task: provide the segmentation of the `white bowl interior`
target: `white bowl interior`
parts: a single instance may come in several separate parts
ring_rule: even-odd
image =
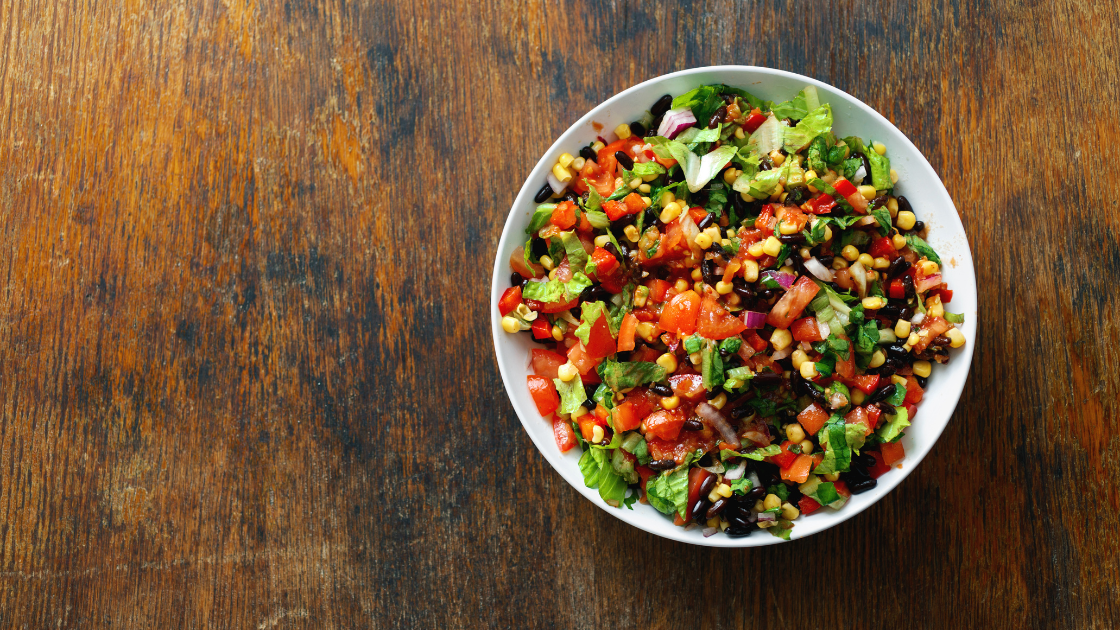
[[[723,83],[742,88],[765,100],[786,101],[807,85],[815,85],[821,100],[832,105],[837,136],[854,135],[883,142],[900,179],[895,192],[907,197],[917,214],[929,227],[929,241],[943,259],[945,280],[955,294],[947,310],[965,313],[965,323],[960,326],[968,341],[947,366],[936,366],[915,419],[902,441],[907,455],[901,466],[879,478],[877,488],[855,496],[840,510],[825,509],[796,521],[791,540],[796,540],[824,530],[858,514],[892,490],[926,456],[949,421],[966,382],[976,341],[977,303],[975,273],[968,241],[953,201],[932,167],[916,148],[894,125],[861,101],[836,88],[804,76],[767,68],[736,66],[722,66],[693,69],[665,75],[627,89],[594,108],[562,134],[535,166],[514,202],[505,225],[496,256],[491,292],[492,329],[499,368],[509,397],[527,433],[543,456],[577,491],[609,513],[638,528],[669,539],[700,545],[727,547],[749,547],[785,542],[762,531],[736,540],[720,534],[704,539],[700,528],[685,530],[650,506],[635,502],[633,511],[614,508],[604,503],[596,490],[585,487],[577,463],[580,453],[578,448],[562,455],[557,449],[549,421],[540,416],[526,389],[530,349],[535,346],[526,335],[509,335],[501,329],[497,301],[507,286],[510,273],[508,261],[514,249],[525,242],[525,231],[536,204],[532,199],[560,154],[578,149],[622,123],[635,119],[663,94],[680,94],[702,84]],[[592,123],[603,125],[597,132]]]

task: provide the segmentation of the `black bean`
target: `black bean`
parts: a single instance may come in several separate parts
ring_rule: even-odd
[[[698,431],[703,429],[703,425],[701,421],[697,418],[690,418],[684,422],[682,428],[685,430],[694,431]]]
[[[705,516],[708,520],[717,516],[729,505],[727,499],[721,498],[711,505],[706,511]]]
[[[800,233],[785,235],[780,235],[778,238],[779,241],[784,244],[800,244],[805,242],[805,238],[804,234]]]
[[[938,335],[940,336],[935,337],[931,345],[940,346],[950,347],[951,341],[948,337],[943,335]]]
[[[776,289],[766,288],[757,293],[758,298],[764,300],[768,300],[776,295]]]
[[[874,391],[871,395],[867,397],[866,402],[868,404],[872,404],[880,401],[885,400],[893,394],[894,394],[896,388],[894,383],[889,383]]]
[[[891,344],[886,347],[888,355],[895,358],[904,359],[910,354],[901,344]]]
[[[538,190],[534,197],[534,201],[537,203],[542,203],[549,199],[552,196],[553,192],[551,185],[546,182],[543,187]]]
[[[748,501],[756,501],[762,498],[766,493],[766,489],[760,486],[759,487],[755,487],[748,491],[745,496]]]
[[[861,454],[852,458],[852,462],[855,463],[864,468],[868,468],[873,466],[877,463],[874,457],[867,453],[861,453]]]
[[[749,520],[745,517],[737,513],[729,512],[727,515],[727,520],[732,524],[741,527],[746,527],[751,524]]]
[[[629,126],[632,134],[636,137],[640,138],[644,138],[646,133],[646,127],[641,123],[636,121],[630,123]]]
[[[750,412],[750,407],[746,405],[741,405],[730,409],[727,414],[730,418],[736,420],[740,419],[745,416]]]
[[[593,284],[581,292],[580,299],[583,302],[609,301],[613,295],[599,284]]]
[[[661,116],[670,109],[673,99],[672,94],[665,94],[656,101],[651,107],[650,112],[656,117]]]
[[[740,296],[741,298],[748,299],[754,297],[754,293],[745,281],[740,277],[736,276],[732,282],[732,286],[733,292]]]
[[[634,165],[633,159],[623,151],[616,151],[614,156],[620,165],[626,170],[632,170]]]
[[[882,413],[889,416],[893,416],[897,415],[896,409],[887,402],[879,402],[874,405],[879,408]]]
[[[908,211],[913,213],[913,209],[911,205],[907,199],[903,196],[897,196],[898,210],[901,211]]]
[[[754,531],[755,527],[730,526],[725,530],[725,534],[729,537],[734,538],[745,537],[750,535]]]
[[[901,307],[896,304],[888,304],[880,308],[876,314],[876,317],[885,318],[893,322],[899,318],[901,311]]]
[[[676,461],[672,459],[663,459],[661,460],[653,460],[649,462],[648,467],[654,470],[660,471],[669,470],[675,468],[677,465]]]
[[[807,189],[803,187],[794,187],[789,193],[786,199],[787,204],[799,205],[804,202],[807,195]]]
[[[834,261],[834,256],[819,256],[818,259],[821,264],[826,267],[830,267]]]
[[[709,501],[705,498],[700,498],[691,510],[691,516],[693,520],[698,522],[702,520],[709,506]]]
[[[713,128],[720,124],[727,113],[727,109],[726,105],[722,105],[713,113],[708,122],[708,128]]]
[[[716,475],[709,475],[701,484],[699,488],[699,497],[706,497],[712,490],[716,485]]]
[[[652,206],[645,211],[644,222],[644,227],[659,225],[659,214]]]
[[[916,298],[915,286],[912,277],[908,275],[903,275],[902,279],[905,295],[907,298],[912,299]]]
[[[848,485],[853,494],[859,494],[871,490],[877,486],[877,480],[868,478],[869,479],[858,481]]]
[[[591,399],[586,399],[582,404],[583,407],[589,411],[595,409],[597,403]]]
[[[703,230],[712,225],[715,219],[715,215],[708,213],[697,223],[697,227],[701,230]]]
[[[567,201],[577,202],[579,200],[579,196],[573,191],[569,189],[565,193],[562,197],[562,200]]]
[[[925,225],[923,221],[916,221],[911,231],[911,232],[918,233],[922,232],[925,228]]]
[[[620,260],[622,259],[622,255],[619,251],[617,247],[612,242],[608,242],[603,249],[610,253],[615,257]]]
[[[926,387],[926,383],[928,379],[929,378],[925,377],[916,376],[914,377],[917,382],[923,389]]]
[[[510,278],[510,282],[512,287],[520,286],[525,282],[525,278],[518,273],[513,271]]]
[[[764,372],[756,375],[752,380],[753,384],[766,386],[779,384],[782,380],[782,375],[774,372]]]
[[[711,259],[704,259],[701,263],[701,269],[704,281],[708,284],[714,287],[719,280],[715,273],[716,265]]]
[[[872,172],[869,159],[865,154],[860,156],[864,168],[865,176],[869,181],[872,176]]]
[[[887,273],[888,278],[894,278],[902,274],[910,267],[910,263],[900,256],[893,261],[888,268]]]
[[[548,247],[544,240],[539,238],[532,238],[531,243],[531,252],[534,257],[538,259],[543,256],[548,254]]]
[[[650,391],[660,396],[667,397],[672,396],[673,392],[671,388],[667,385],[662,383],[654,383],[649,386]]]

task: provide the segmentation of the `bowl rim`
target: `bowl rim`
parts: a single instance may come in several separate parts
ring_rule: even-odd
[[[943,182],[924,155],[904,133],[875,109],[840,88],[797,73],[762,66],[722,65],[691,68],[654,77],[623,90],[597,104],[560,134],[531,169],[507,214],[496,252],[491,285],[491,330],[496,360],[506,393],[523,428],[538,451],[559,475],[581,495],[608,513],[628,524],[656,536],[694,545],[729,548],[758,547],[800,540],[835,527],[866,510],[888,494],[913,472],[935,445],[950,421],[966,385],[977,340],[977,317],[979,310],[973,257],[959,212]],[[517,212],[536,192],[533,181],[543,180],[547,160],[554,160],[558,150],[572,142],[572,136],[612,106],[624,102],[628,96],[649,86],[674,79],[706,74],[730,73],[752,73],[760,79],[743,82],[725,81],[734,85],[757,84],[769,76],[798,81],[824,90],[835,108],[837,97],[877,121],[896,137],[889,138],[893,147],[900,141],[914,157],[913,164],[915,171],[907,180],[927,180],[943,194],[949,205],[937,214],[937,219],[964,235],[961,250],[954,252],[959,273],[968,272],[963,286],[955,279],[954,291],[967,290],[975,309],[964,325],[969,328],[967,342],[954,358],[953,376],[958,383],[951,387],[951,397],[940,399],[939,409],[944,409],[944,419],[935,429],[932,437],[915,452],[907,452],[906,467],[880,477],[874,491],[853,496],[844,507],[832,513],[832,521],[814,528],[799,522],[790,541],[773,536],[750,536],[739,538],[720,536],[703,537],[699,529],[674,526],[671,530],[657,529],[637,512],[609,506],[599,496],[597,490],[588,488],[564,471],[566,455],[559,452],[552,441],[542,445],[530,428],[517,400],[511,394],[511,381],[501,358],[501,340],[506,333],[502,329],[496,303],[508,284],[502,277],[508,274],[508,258],[503,257]],[[540,421],[540,414],[533,408],[533,420]],[[657,513],[658,518],[667,519],[665,515]]]

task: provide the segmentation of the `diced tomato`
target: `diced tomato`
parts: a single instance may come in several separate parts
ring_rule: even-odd
[[[616,171],[617,163],[615,156],[616,152],[621,151],[632,157],[637,157],[637,152],[635,147],[639,150],[644,143],[644,139],[631,136],[630,138],[617,140],[607,145],[602,149],[597,152],[597,160],[603,169],[613,177]]]
[[[791,225],[799,232],[804,229],[808,221],[808,216],[796,207],[786,207],[781,219],[782,225]]]
[[[835,272],[834,281],[841,288],[847,290],[853,289],[854,285],[849,269],[845,268]]]
[[[582,343],[576,343],[568,351],[568,359],[577,369],[581,375],[590,373],[603,359],[591,357]]]
[[[865,408],[869,424],[872,430],[876,429],[878,427],[882,412],[878,406],[874,405],[866,405]]]
[[[755,222],[754,228],[761,231],[765,235],[773,234],[776,221],[774,217],[774,208],[773,204],[765,204]]]
[[[937,291],[937,293],[940,297],[942,304],[948,303],[952,300],[953,294],[953,290],[942,288]]]
[[[845,198],[858,193],[857,189],[850,181],[842,177],[837,179],[831,184],[833,188],[840,196]]]
[[[822,506],[815,500],[807,496],[802,496],[799,502],[799,510],[802,515],[809,515],[819,510]]]
[[[798,420],[808,435],[816,435],[831,416],[821,408],[815,401],[808,406],[798,414]]]
[[[839,480],[834,483],[835,489],[839,495],[845,498],[850,498],[852,494],[847,485],[845,481]]]
[[[837,359],[834,369],[836,373],[843,379],[852,379],[855,374],[855,367],[850,340],[842,331],[835,331],[833,334],[839,338],[849,342],[849,347],[845,357]]]
[[[790,330],[795,340],[814,342],[822,340],[815,318],[811,317],[806,317],[796,321],[791,325]]]
[[[863,407],[854,407],[845,417],[845,424],[861,424],[865,426],[864,434],[869,435],[872,430],[866,411]]]
[[[646,487],[648,483],[648,479],[654,475],[655,471],[649,467],[638,464],[639,465],[635,465],[635,470],[638,474],[640,479],[639,484],[641,492],[640,499],[643,503],[646,502]]]
[[[801,315],[804,310],[820,290],[817,284],[806,276],[801,276],[774,305],[767,317],[767,322],[776,328],[785,329],[789,327],[791,323]]]
[[[662,311],[658,325],[664,330],[677,333],[683,336],[691,335],[695,331],[701,304],[701,298],[696,292],[690,289],[672,298]]]
[[[645,210],[645,204],[641,197],[642,196],[635,192],[631,192],[622,200],[627,210],[627,214],[636,214]]]
[[[786,468],[797,458],[798,454],[794,453],[789,450],[789,447],[793,445],[792,441],[786,440],[780,444],[781,452],[778,454],[770,457],[769,459],[772,463],[776,464],[781,468]]]
[[[537,340],[551,339],[551,325],[545,317],[539,317],[534,320],[531,326],[532,337]]]
[[[871,375],[866,374],[862,375],[856,375],[851,380],[853,385],[868,395],[874,392],[878,387],[880,379],[880,375]]]
[[[836,202],[832,196],[826,193],[822,193],[817,196],[803,203],[801,207],[804,211],[811,214],[820,215],[826,214],[832,211],[837,206]]]
[[[924,396],[924,390],[913,376],[906,376],[906,395],[904,399],[904,405],[915,405],[921,402]]]
[[[600,316],[591,327],[586,346],[586,350],[589,356],[594,359],[601,359],[616,353],[616,343],[614,338],[611,334],[610,329],[605,316]]]
[[[880,447],[883,459],[883,463],[887,466],[893,466],[904,459],[905,455],[905,451],[901,441],[897,442],[883,442]]]
[[[520,285],[506,289],[500,298],[499,303],[499,312],[504,317],[516,309],[516,307],[522,303],[522,291]]]
[[[890,282],[888,292],[889,297],[893,299],[905,299],[905,285],[901,279],[895,279]]]
[[[654,279],[646,284],[650,291],[648,297],[648,301],[652,303],[660,303],[665,301],[667,292],[672,285],[668,281],[660,279]]]
[[[884,236],[873,240],[868,249],[868,253],[873,257],[881,257],[893,260],[899,257],[899,255],[893,244],[891,238]]]
[[[684,399],[695,402],[705,399],[706,393],[706,389],[704,388],[702,375],[694,373],[690,374],[675,374],[669,377],[670,385],[673,390],[674,394]]]
[[[870,476],[876,479],[890,470],[890,467],[884,463],[884,458],[882,453],[878,451],[869,451],[868,454],[875,459],[875,463],[870,467],[867,470]]]
[[[558,394],[552,381],[541,376],[533,375],[527,375],[527,386],[540,414],[546,417],[557,409],[560,403]]]
[[[628,431],[636,429],[640,426],[642,418],[638,416],[635,406],[632,402],[623,402],[616,407],[613,411],[614,419],[614,427],[619,431]]]
[[[550,380],[558,377],[558,368],[566,362],[567,358],[562,355],[548,350],[537,348],[531,349],[531,366],[535,374]]]
[[[591,441],[594,435],[593,431],[595,426],[600,426],[594,414],[583,414],[576,420],[580,428],[580,432],[584,440]]]
[[[686,522],[690,519],[693,508],[700,499],[700,488],[709,476],[712,474],[703,468],[696,467],[689,470],[689,477],[688,494],[686,516]]]
[[[635,347],[635,339],[636,329],[639,322],[638,318],[632,313],[627,313],[620,324],[617,345],[617,351],[621,352],[632,351]]]
[[[750,330],[743,336],[745,341],[753,348],[755,352],[761,352],[767,348],[769,344],[758,335],[754,329]]]
[[[950,327],[949,323],[941,317],[928,317],[927,315],[921,326],[921,330],[927,333],[924,335],[919,334],[919,341],[913,347],[916,352],[922,352],[929,346],[936,337],[946,332]]]
[[[755,131],[766,121],[767,117],[763,115],[756,109],[747,118],[743,125],[743,127],[746,133],[752,133]]]
[[[605,170],[594,160],[586,160],[584,166],[576,176],[572,186],[574,192],[581,195],[588,191],[588,184],[596,189],[601,196],[606,197],[612,194],[614,190],[614,164],[609,172]]]
[[[646,417],[641,423],[645,433],[667,441],[673,441],[677,439],[686,420],[683,414],[675,411],[659,410]]]
[[[637,318],[639,322],[652,322],[656,323],[659,319],[660,315],[657,310],[647,306],[632,310],[632,314]]]
[[[743,320],[733,315],[723,307],[717,299],[706,295],[702,300],[698,323],[697,332],[702,336],[709,339],[720,340],[735,336],[747,328]]]
[[[609,275],[619,267],[618,259],[614,255],[602,248],[596,247],[592,253],[591,260],[596,265],[596,274],[600,276]]]
[[[647,435],[647,442],[650,454],[653,459],[672,459],[678,463],[682,463],[687,456],[698,450],[707,452],[714,448],[717,441],[715,436],[709,431],[686,431],[682,430],[676,440],[667,441],[654,436]]]
[[[626,206],[621,201],[615,200],[603,201],[602,208],[610,220],[614,221],[626,216],[628,213]]]
[[[573,201],[568,200],[558,203],[553,211],[549,223],[562,230],[567,230],[572,228],[576,224],[575,211],[576,207]]]
[[[562,419],[558,416],[553,416],[552,422],[554,437],[560,452],[566,452],[572,449],[578,443],[575,434],[569,422]]]
[[[577,305],[579,299],[578,296],[567,302],[542,302],[531,299],[524,299],[525,304],[531,309],[539,312],[548,314],[557,313],[567,310]]]
[[[596,370],[593,369],[584,374],[580,374],[580,378],[586,389],[587,388],[592,385],[596,385],[602,382]],[[593,391],[595,387],[592,387],[586,391]]]
[[[788,467],[783,467],[780,472],[782,480],[790,480],[799,483],[804,483],[807,479],[813,464],[813,458],[809,455],[802,454],[797,456]]]

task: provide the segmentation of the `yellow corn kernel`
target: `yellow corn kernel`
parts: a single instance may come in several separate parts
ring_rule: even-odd
[[[807,455],[813,453],[814,447],[812,441],[805,439],[799,443],[802,453]]]
[[[842,257],[837,256],[833,258],[832,268],[835,270],[840,270],[844,269],[848,267],[848,262]]]
[[[594,238],[594,243],[596,247],[604,248],[610,243],[610,239],[608,235],[601,235]]]
[[[626,139],[632,136],[632,132],[630,126],[626,123],[620,123],[614,130],[615,135],[620,139]]]
[[[871,254],[863,253],[858,256],[858,261],[866,268],[870,269],[873,265],[873,258],[869,255]]]
[[[887,205],[888,211],[891,213],[892,217],[896,215],[899,207],[898,202],[896,197],[892,196],[888,198]]]
[[[562,183],[570,181],[572,178],[572,174],[563,166],[558,163],[552,169],[553,175]]]
[[[801,258],[806,260],[812,257],[812,254],[809,248],[803,247],[799,250],[799,254]]]
[[[876,349],[872,355],[869,365],[870,367],[875,368],[882,366],[885,362],[886,358],[885,353],[881,350]]]
[[[816,377],[818,373],[815,367],[815,362],[811,361],[804,361],[799,368],[799,372],[804,379],[811,379]]]
[[[628,186],[632,189],[636,189],[640,186],[642,182],[641,178],[634,178],[628,182]]]
[[[825,241],[830,241],[833,237],[833,233],[829,225],[825,227],[824,237]]]
[[[640,322],[636,329],[637,334],[643,338],[646,342],[652,342],[656,337],[658,330],[657,325],[649,322]]]
[[[555,341],[562,341],[564,337],[563,332],[558,325],[553,325],[551,329],[551,333],[552,337]]]
[[[839,479],[839,475],[838,471],[833,473],[829,473],[824,475],[824,480],[834,482]]]
[[[893,168],[891,168],[889,174],[892,184],[896,184],[899,180],[899,175],[897,171]]]
[[[566,168],[573,163],[574,157],[569,153],[564,153],[559,157],[558,162],[562,167]]]
[[[554,267],[554,263],[550,256],[546,255],[542,255],[539,260],[540,264],[547,270],[552,270]]]
[[[666,372],[671,374],[677,370],[678,366],[678,362],[676,356],[671,353],[665,353],[656,358],[656,364],[662,367]]]
[[[662,194],[660,201],[663,208],[676,201],[675,194],[671,191],[667,191]]]
[[[737,176],[736,169],[732,168],[729,168],[724,171],[723,176],[724,182],[730,185],[736,180]]]
[[[784,192],[784,188],[782,184],[779,183],[771,194],[769,198],[770,201],[773,202],[779,201],[781,196]]]
[[[586,414],[588,410],[581,405],[574,410],[571,414],[571,418],[574,419],[578,418]],[[595,428],[601,428],[600,426]],[[600,437],[600,441],[603,439]]]
[[[635,225],[627,225],[624,229],[624,234],[628,241],[632,242],[636,242],[640,239],[640,235]]]
[[[689,283],[682,278],[677,280],[674,286],[678,293],[682,293],[689,289]]]
[[[593,429],[592,443],[596,444],[603,441],[605,434],[604,430],[600,425],[596,424]]]
[[[665,206],[660,215],[660,220],[664,223],[669,223],[673,221],[681,214],[682,210],[681,205],[675,201]]]
[[[716,488],[714,487],[707,496],[708,502],[714,503],[722,498],[720,494],[718,493]]]
[[[790,235],[798,233],[799,231],[796,226],[796,225],[789,223],[783,221],[779,227],[779,233],[783,235]]]
[[[872,148],[881,156],[886,154],[887,149],[885,145],[877,141],[872,143]]]
[[[708,402],[717,409],[722,409],[726,404],[728,400],[726,393],[722,392]]]
[[[896,227],[901,230],[912,230],[916,222],[916,218],[913,212],[909,211],[900,211],[897,215],[895,222]]]
[[[906,385],[906,378],[902,376],[896,374],[891,377],[891,382],[897,384]]]
[[[703,280],[703,273],[699,267],[693,269],[691,272],[691,277],[694,282]]]
[[[765,244],[761,241],[757,241],[748,246],[747,251],[751,256],[757,258],[761,257],[764,253],[763,248]]]
[[[952,348],[959,348],[966,344],[966,340],[962,332],[956,328],[951,328],[946,332],[946,336],[950,339]]]
[[[582,170],[585,165],[586,161],[582,156],[579,156],[574,159],[571,164],[572,169],[578,172]]]
[[[775,167],[779,167],[785,162],[786,156],[776,149],[769,154],[772,163]]]
[[[890,262],[887,258],[883,257],[877,257],[873,259],[873,268],[879,270],[883,270],[889,268]]]
[[[898,319],[894,327],[895,334],[900,340],[908,337],[911,331],[911,322],[904,319]]]
[[[646,196],[642,196],[641,199],[643,203],[643,206],[647,208],[651,206],[652,204],[652,200],[650,197]]]
[[[706,523],[707,527],[718,528],[721,522],[718,516],[707,520]]]
[[[639,191],[647,194],[651,192],[652,190],[651,186],[647,183],[642,183],[638,188]],[[646,203],[647,206],[651,205],[651,201]],[[643,197],[644,200],[648,199],[648,197]]]
[[[859,257],[859,251],[852,245],[847,245],[841,249],[841,254],[844,259],[852,262],[856,261]]]
[[[851,395],[850,398],[853,405],[859,405],[863,403],[866,397],[863,391],[857,388],[852,388],[850,392]]]
[[[756,260],[744,260],[742,264],[742,276],[745,281],[750,282],[756,282],[759,274],[759,266]]]
[[[515,318],[507,315],[502,318],[501,322],[503,330],[508,333],[515,333],[520,331],[521,327],[520,322]]]
[[[723,238],[717,225],[711,225],[701,233],[707,234],[711,238],[713,242],[720,242]]]
[[[928,378],[932,372],[932,367],[929,361],[924,361],[920,360],[913,363],[912,367],[914,375],[923,378]]]
[[[704,233],[700,233],[695,237],[694,241],[697,246],[705,250],[711,247],[712,243],[711,237]]]
[[[702,360],[702,356],[701,352],[695,352],[688,355],[689,361],[694,365],[699,365]]]
[[[866,310],[876,310],[882,308],[883,304],[882,298],[875,296],[870,296],[862,299],[862,304]]]
[[[798,422],[789,423],[785,428],[785,432],[788,440],[795,443],[798,443],[807,438],[803,426]]]
[[[746,135],[742,127],[737,127],[734,133],[734,134],[736,138],[741,140],[742,139],[746,138]]]
[[[779,271],[783,273],[789,274],[796,275],[796,272],[792,266],[787,265],[780,268]]]
[[[729,498],[732,494],[732,489],[728,484],[724,483],[720,483],[715,490],[721,497],[725,498]]]
[[[578,370],[570,361],[565,363],[558,368],[558,376],[561,381],[568,382],[575,378],[578,374]]]
[[[782,504],[781,513],[782,518],[789,520],[797,519],[800,514],[799,509],[788,502]]]
[[[917,332],[911,332],[907,339],[907,345],[912,346],[916,345],[920,339],[920,338]]]
[[[770,510],[781,506],[781,502],[780,498],[776,495],[771,493],[767,495],[764,500],[764,510]]]
[[[694,291],[699,294],[703,294],[705,286],[703,282],[695,282],[693,286]]]
[[[725,282],[721,280],[717,282],[715,288],[718,294],[722,295],[726,295],[732,292],[733,285],[729,282]]]
[[[928,260],[924,260],[919,263],[919,267],[925,276],[936,274],[939,272],[939,265],[935,262]]]
[[[868,281],[874,281],[878,279],[879,273],[873,269],[866,271]]]
[[[858,187],[858,191],[864,198],[869,201],[874,199],[877,195],[875,187],[870,185],[862,185]]]
[[[801,365],[808,359],[808,355],[802,350],[799,348],[792,352],[791,357],[791,362],[794,369],[800,369]]]
[[[596,141],[596,142],[592,144],[592,150],[596,152],[596,153],[601,150],[605,147],[605,144],[601,141]]]
[[[896,233],[892,237],[892,244],[896,250],[900,250],[907,246],[907,242],[904,236]]]
[[[936,295],[929,298],[926,302],[927,314],[931,317],[944,317],[944,308],[939,295]]]
[[[770,338],[771,343],[775,350],[783,350],[791,345],[793,339],[791,333],[786,329],[776,329]]]
[[[660,399],[660,403],[663,409],[672,410],[678,407],[680,403],[680,398],[676,395],[668,397],[663,397]]]
[[[763,248],[764,253],[770,256],[777,256],[781,251],[781,243],[775,236],[770,236],[764,241]]]

